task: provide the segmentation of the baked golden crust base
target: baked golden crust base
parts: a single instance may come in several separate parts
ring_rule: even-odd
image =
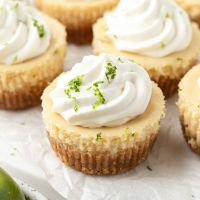
[[[48,82],[46,81],[41,81],[41,82],[34,86],[28,86],[23,89],[24,90],[13,92],[0,92],[0,109],[10,109],[14,110],[18,109],[22,109],[37,105],[42,102],[41,101],[40,98],[44,89],[48,84]]]
[[[6,65],[0,64],[0,109],[23,109],[38,104],[43,91],[48,84],[63,71],[65,54],[66,54],[66,35],[64,27],[57,21],[46,16],[44,16],[47,22],[52,33],[52,38],[50,46],[48,50],[43,54],[35,58],[16,65]]]
[[[128,57],[128,58],[133,60],[137,63],[144,67],[148,72],[150,76],[162,89],[165,96],[168,97],[177,91],[178,82],[191,67],[197,63],[198,55],[200,51],[200,31],[197,25],[193,23],[193,39],[190,46],[185,50],[181,52],[178,52],[162,58],[156,58],[148,57],[140,55],[117,50],[114,45],[112,41],[106,34],[106,23],[104,19],[100,19],[93,27],[93,31],[94,37],[93,41],[94,53],[96,54],[105,53],[122,56]]]
[[[96,20],[102,16],[104,12],[110,10],[115,6],[116,6],[119,0],[103,0],[87,2],[76,1],[76,2],[71,1],[57,0],[36,0],[36,6],[50,15],[54,17],[64,24],[67,27],[68,37],[69,42],[73,42],[75,43],[82,44],[91,43],[92,39],[92,26],[96,21]]]
[[[171,96],[178,91],[178,85],[180,81],[183,76],[182,74],[180,78],[171,78],[163,76],[160,76],[159,79],[154,80],[153,76],[152,79],[157,82],[158,85],[162,90],[165,97],[166,98],[170,97]],[[195,59],[193,63],[192,61],[189,67],[188,65],[188,70],[192,68],[197,62]]]
[[[181,81],[179,85],[179,98],[177,103],[179,110],[180,115],[180,119],[183,131],[184,136],[188,144],[194,152],[195,152],[200,155],[200,125],[199,121],[200,117],[200,88],[198,87],[197,80],[200,76],[200,65],[198,65],[193,68],[193,69],[189,71]]]
[[[145,160],[151,150],[154,143],[157,137],[157,134],[151,134],[144,142],[142,141],[135,143],[133,147],[121,150],[114,155],[112,155],[108,152],[100,152],[80,151],[79,149],[75,148],[71,145],[68,145],[60,141],[55,140],[55,138],[49,135],[49,140],[53,149],[56,153],[59,158],[67,165],[77,170],[87,174],[94,175],[113,175],[129,171],[138,165]]]
[[[178,4],[180,4],[188,13],[192,20],[196,22],[200,25],[200,1],[198,0],[176,0]]]
[[[49,133],[49,138],[52,146],[56,153],[64,163],[73,167],[85,173],[92,174],[103,175],[114,174],[124,172],[132,168],[137,165],[145,159],[153,144],[158,133],[160,125],[160,120],[165,116],[165,104],[163,95],[160,89],[153,83],[153,94],[149,106],[144,114],[129,122],[119,127],[107,128],[105,127],[93,129],[70,125],[60,114],[54,112],[49,94],[53,89],[55,87],[56,81],[46,88],[42,97],[43,117],[47,132]],[[98,132],[101,132],[101,139],[97,141],[96,137]],[[131,131],[134,131],[134,136],[130,135]]]
[[[196,138],[194,136],[195,133],[194,132],[190,132],[190,130],[188,128],[188,121],[184,121],[184,115],[180,115],[180,120],[183,133],[185,139],[190,148],[196,153],[200,155],[200,147],[198,143]]]

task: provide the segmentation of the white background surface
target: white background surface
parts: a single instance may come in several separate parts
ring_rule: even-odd
[[[178,117],[177,109],[175,104],[177,97],[176,95],[167,101],[167,115],[165,119],[162,123],[160,134],[151,154],[146,161],[134,170],[128,173],[120,175],[108,177],[96,177],[86,175],[64,166],[56,157],[49,146],[45,131],[43,125],[41,115],[41,108],[38,107],[22,111],[13,112],[9,111],[0,111],[0,165],[6,168],[13,175],[27,182],[47,196],[52,200],[62,200],[60,194],[70,200],[164,200],[187,200],[200,199],[200,158],[190,150],[183,138]],[[70,45],[69,52],[66,62],[66,69],[68,69],[75,63],[81,60],[83,55],[88,55],[92,52],[90,47],[78,47]],[[57,193],[48,185],[48,183],[59,192]],[[147,166],[151,167],[152,171],[148,170]]]

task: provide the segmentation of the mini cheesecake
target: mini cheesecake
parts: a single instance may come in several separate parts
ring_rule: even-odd
[[[193,151],[200,155],[200,127],[199,123],[200,113],[200,65],[197,65],[187,73],[181,81],[179,85],[179,97],[177,105],[178,105],[180,116],[180,120],[182,125],[184,137],[185,137],[186,141]]]
[[[151,82],[149,76],[143,68],[125,58],[111,56],[103,54],[99,56],[89,56],[84,58],[82,62],[75,65],[72,70],[61,75],[51,84],[46,88],[42,97],[43,117],[44,122],[52,148],[60,159],[68,166],[88,174],[97,175],[108,175],[121,173],[132,169],[145,160],[151,149],[157,137],[161,120],[165,114],[165,106],[164,97],[161,91],[156,84]]]
[[[1,17],[0,22],[1,26],[0,31],[3,37],[0,40],[0,109],[24,109],[39,104],[42,93],[46,86],[63,71],[65,54],[66,54],[66,33],[64,28],[60,23],[44,14],[43,14],[31,7],[27,3],[20,1],[2,1],[1,4],[2,9],[0,12]],[[7,16],[12,16],[12,19],[8,22]],[[23,15],[19,14],[23,12]]]
[[[163,1],[157,0],[157,4],[153,4],[154,1],[145,0],[142,3],[138,1],[134,4],[132,0],[125,0],[120,2],[117,8],[113,11],[106,14],[103,18],[99,19],[93,27],[94,38],[93,41],[94,53],[98,55],[103,52],[110,54],[124,56],[134,61],[144,67],[148,72],[153,80],[158,83],[166,98],[177,92],[178,83],[187,71],[197,63],[198,57],[200,50],[200,31],[196,23],[191,23],[190,20],[185,11],[174,2],[167,0]],[[140,3],[144,8],[143,10],[139,10],[138,4]],[[152,9],[151,13],[147,12],[150,10],[150,5]]]
[[[103,13],[111,9],[116,6],[119,0],[55,0],[36,0],[35,2],[37,7],[45,12],[51,16],[55,17],[57,19],[63,24],[66,26],[68,34],[68,38],[69,42],[71,42],[81,44],[91,43],[92,39],[92,26],[96,21],[98,18],[102,17]]]

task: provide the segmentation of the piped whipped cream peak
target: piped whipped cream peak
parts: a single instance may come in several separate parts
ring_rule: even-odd
[[[173,53],[181,51],[187,48],[190,44],[192,40],[192,26],[189,18],[185,11],[180,7],[172,0],[121,0],[119,4],[115,10],[106,14],[105,17],[108,29],[107,32],[108,36],[112,38],[113,42],[117,49],[124,51],[130,52],[152,57],[163,57]]]
[[[0,64],[17,64],[40,55],[46,51],[50,44],[50,40],[51,36],[49,29],[46,23],[40,13],[34,8],[30,6],[27,2],[23,1],[4,0],[0,0]]]
[[[71,71],[68,72],[61,75],[57,80],[55,88],[51,91],[50,96],[52,100],[54,112],[58,113],[67,121],[71,124],[91,128],[104,127],[113,127],[122,125],[140,115],[144,113],[148,106],[152,92],[152,84],[148,74],[144,69],[132,61],[124,58],[102,54],[99,56],[85,56],[82,61],[74,66]]]

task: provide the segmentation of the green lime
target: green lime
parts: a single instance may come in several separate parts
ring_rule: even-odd
[[[17,184],[4,170],[0,168],[0,200],[25,200],[25,197],[23,193]]]

